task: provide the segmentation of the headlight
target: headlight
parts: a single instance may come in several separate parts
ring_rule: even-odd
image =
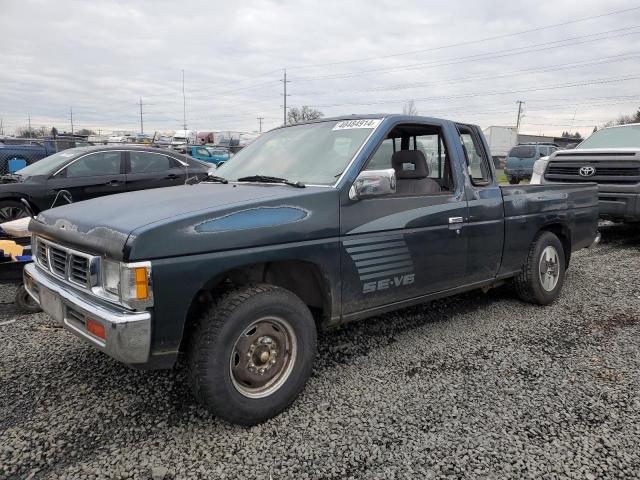
[[[549,157],[542,157],[540,158],[534,162],[533,169],[533,173],[535,173],[542,176],[544,173],[549,162]]]
[[[153,294],[151,286],[151,266],[150,262],[126,263],[112,261],[103,259],[102,264],[102,287],[108,296],[115,296],[123,304],[134,309],[144,308],[153,305]]]

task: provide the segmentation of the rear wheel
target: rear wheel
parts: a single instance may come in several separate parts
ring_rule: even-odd
[[[216,415],[228,421],[244,425],[254,425],[274,416],[288,407],[302,390],[311,373],[316,351],[316,327],[309,309],[297,296],[285,289],[270,285],[257,285],[238,288],[227,293],[199,319],[199,323],[193,331],[187,355],[190,380],[195,397]]]
[[[8,200],[0,200],[0,223],[6,222],[29,216],[29,214],[26,208],[20,201]]]
[[[562,244],[556,235],[547,231],[543,231],[536,236],[530,248],[526,263],[523,267],[521,273],[514,279],[519,297],[528,302],[544,305],[552,303],[559,295],[564,282],[566,266],[566,262]]]
[[[520,183],[520,179],[519,178],[511,177],[508,180],[510,185],[511,184],[514,185],[514,184],[518,184]]]

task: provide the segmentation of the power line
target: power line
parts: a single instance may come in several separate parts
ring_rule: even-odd
[[[293,66],[287,67],[291,70],[296,69],[303,69],[352,63],[358,63],[376,60],[416,54],[462,46],[471,45],[514,36],[518,36],[539,31],[582,22],[608,16],[626,13],[640,9],[640,7],[634,7],[591,16],[590,16],[550,25],[542,26],[522,31],[505,34],[450,44],[424,49],[395,53],[381,56],[350,60],[323,63],[308,65]]]
[[[537,66],[508,72],[501,74],[491,74],[483,76],[474,75],[470,76],[445,78],[440,80],[435,80],[424,82],[416,82],[378,86],[365,89],[337,89],[321,91],[305,92],[300,92],[298,95],[302,96],[341,93],[360,93],[420,88],[426,86],[439,86],[443,84],[447,84],[471,81],[475,82],[483,80],[494,80],[498,78],[504,78],[519,75],[530,72],[550,72],[598,65],[620,61],[635,59],[640,56],[640,51],[637,51],[605,57],[601,57],[597,60],[589,60],[543,66]]]
[[[443,100],[459,98],[469,98],[481,96],[492,96],[506,94],[511,94],[538,91],[553,90],[553,89],[612,83],[638,79],[640,75],[634,75],[636,76],[618,77],[598,79],[582,82],[577,82],[544,86],[531,88],[488,92],[477,92],[466,94],[413,98],[373,101],[375,102],[353,102],[338,104],[316,105],[309,105],[315,108],[326,108],[346,106],[369,105],[375,105],[405,102],[412,100],[416,101],[437,100]]]
[[[634,25],[629,27],[620,28],[547,42],[520,47],[518,47],[459,57],[455,60],[434,60],[427,62],[414,63],[391,67],[383,67],[340,74],[303,77],[296,78],[296,82],[350,78],[375,73],[386,74],[400,71],[415,70],[430,67],[435,67],[446,66],[477,61],[548,50],[554,48],[578,45],[611,38],[617,38],[625,36],[638,34],[640,31],[623,33],[616,35],[608,35],[614,33],[637,29],[640,25]],[[573,40],[585,39],[590,37],[599,37],[580,41]],[[562,45],[556,45],[560,43],[566,43]]]

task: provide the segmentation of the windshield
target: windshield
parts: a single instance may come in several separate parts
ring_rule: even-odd
[[[512,148],[508,155],[509,157],[526,158],[531,158],[535,156],[536,151],[535,146],[517,146]]]
[[[284,178],[296,182],[302,182],[306,184],[333,185],[359,149],[381,120],[375,119],[330,121],[286,127],[266,133],[244,148],[217,170],[216,174],[232,181],[248,176],[261,175]]]
[[[640,148],[640,125],[636,124],[617,127],[601,129],[593,134],[576,147],[576,149],[599,148]]]
[[[44,158],[24,168],[17,171],[16,173],[23,176],[48,175],[54,172],[63,166],[74,157],[83,152],[90,149],[86,147],[79,147],[77,148],[67,149]]]

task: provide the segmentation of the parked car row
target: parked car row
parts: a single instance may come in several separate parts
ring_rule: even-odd
[[[0,177],[0,223],[28,215],[22,199],[27,201],[35,214],[55,206],[58,193],[62,190],[68,191],[76,202],[102,196],[131,191],[179,185],[184,184],[188,178],[205,179],[212,168],[211,164],[200,161],[173,151],[132,145],[103,145],[71,148],[54,154],[14,173]]]

